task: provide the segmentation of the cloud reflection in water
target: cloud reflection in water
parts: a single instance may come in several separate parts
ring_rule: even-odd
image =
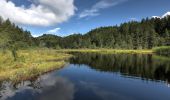
[[[3,100],[73,100],[74,92],[74,85],[68,80],[62,77],[59,77],[52,74],[47,74],[42,76],[34,82],[28,81],[23,82],[17,85],[16,87],[11,84],[10,82],[6,82],[2,83],[0,93],[0,99]]]

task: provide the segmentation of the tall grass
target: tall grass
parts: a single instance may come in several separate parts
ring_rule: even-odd
[[[6,50],[5,53],[2,51],[0,51],[0,80],[11,80],[17,82],[15,81],[25,80],[36,76],[47,72],[53,70],[60,68],[66,64],[65,60],[69,58],[70,56],[70,55],[63,53],[59,53],[54,50],[47,50],[49,49],[42,50],[38,49],[36,50],[18,50],[17,53],[17,59],[15,62],[12,51]]]
[[[160,46],[162,47],[157,47],[153,48],[153,52],[159,55],[167,56],[170,57],[170,46]]]

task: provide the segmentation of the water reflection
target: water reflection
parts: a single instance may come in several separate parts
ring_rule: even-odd
[[[38,79],[26,81],[20,83],[15,85],[10,82],[4,82],[0,83],[0,100],[170,100],[170,89],[163,82],[170,82],[170,61],[166,59],[157,57],[153,55],[139,55],[123,54],[109,55],[85,53],[75,53],[73,58],[70,59],[70,64],[60,70],[48,73],[48,74],[40,76]],[[147,79],[149,81],[143,81]]]
[[[146,80],[160,80],[165,81],[170,83],[170,60],[156,59],[158,58],[151,54],[147,55],[137,54],[119,54],[109,55],[90,53],[74,53],[75,56],[70,61],[75,64],[84,64],[88,65],[93,69],[94,69],[105,72],[119,72],[123,75],[128,76],[132,76],[139,77]]]
[[[1,83],[1,88],[0,93],[1,97],[0,99],[3,100],[73,100],[74,89],[74,85],[69,81],[66,79],[65,78],[56,76],[55,73],[53,74],[49,74],[41,76],[41,77],[34,81],[29,81],[21,82],[20,84],[14,85],[13,84],[9,82],[5,82]]]

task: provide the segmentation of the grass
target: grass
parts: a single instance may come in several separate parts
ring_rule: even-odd
[[[56,50],[59,52],[69,52],[67,53],[71,52],[69,53],[76,52],[82,52],[91,53],[95,53],[110,54],[119,54],[117,53],[122,54],[152,54],[152,50],[125,50],[111,49],[65,49],[63,50]]]
[[[170,46],[160,46],[162,47],[157,47],[153,48],[153,52],[159,55],[168,56],[170,57]]]
[[[14,61],[14,59],[10,51],[0,51],[0,80],[11,80],[14,82],[15,82],[28,79],[42,74],[53,70],[58,69],[65,65],[66,64],[65,60],[72,56],[64,53],[59,53],[54,50],[51,50],[45,49],[43,50],[21,50],[17,51],[17,57],[18,55],[17,61]]]

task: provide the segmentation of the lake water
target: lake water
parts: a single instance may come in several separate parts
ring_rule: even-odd
[[[36,79],[22,82],[16,85],[9,82],[4,82],[0,83],[0,100],[170,100],[170,89],[169,85],[170,81],[170,61],[165,59],[159,59],[159,57],[152,55],[122,54],[110,55],[83,53],[75,53],[73,58],[71,58],[68,65],[63,68],[59,70],[54,71],[47,74],[43,75]]]

